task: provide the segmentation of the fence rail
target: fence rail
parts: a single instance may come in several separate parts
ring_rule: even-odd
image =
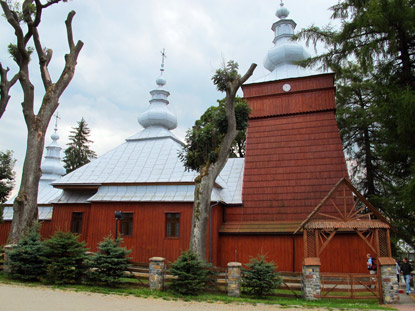
[[[321,298],[344,299],[372,299],[379,298],[379,281],[377,275],[363,274],[347,274],[325,273],[321,273]]]

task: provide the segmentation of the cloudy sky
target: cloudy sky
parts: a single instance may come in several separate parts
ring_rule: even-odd
[[[159,74],[161,60],[160,51],[165,47],[167,56],[165,77],[170,94],[170,106],[177,115],[179,126],[174,132],[179,138],[184,138],[186,132],[207,108],[223,97],[212,84],[211,77],[224,60],[236,60],[240,65],[240,71],[244,73],[251,63],[258,63],[252,81],[268,74],[262,63],[268,49],[272,47],[273,33],[270,28],[277,19],[275,13],[280,4],[280,0],[154,0],[150,1],[136,0],[113,1],[107,0],[75,0],[53,6],[44,11],[40,34],[44,46],[53,49],[54,55],[49,67],[55,81],[62,70],[64,62],[63,55],[68,51],[64,21],[69,11],[74,9],[77,13],[73,21],[74,40],[82,40],[85,44],[80,54],[74,78],[60,100],[59,113],[59,144],[65,149],[70,129],[83,117],[91,129],[92,148],[99,156],[120,144],[127,138],[141,129],[136,117],[149,106],[150,91],[155,88],[155,81]],[[11,149],[17,161],[15,169],[19,181],[25,153],[26,139],[26,128],[21,110],[21,91],[16,83],[6,112],[0,120],[0,150]],[[285,0],[285,5],[290,11],[290,16],[297,24],[297,30],[312,25],[324,26],[330,22],[330,6],[336,4],[338,0]],[[17,70],[7,52],[7,44],[15,41],[13,31],[4,18],[0,18],[0,61],[10,68],[9,76]],[[33,59],[31,75],[37,91],[36,103],[41,102],[43,88],[39,81],[37,62]],[[51,143],[50,136],[53,132],[54,121],[51,121],[45,145]]]

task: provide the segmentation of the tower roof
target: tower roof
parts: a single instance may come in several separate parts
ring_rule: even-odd
[[[264,61],[264,67],[272,73],[254,82],[269,81],[313,75],[321,73],[299,66],[295,64],[310,57],[310,55],[303,46],[291,40],[295,30],[296,24],[292,19],[286,19],[289,15],[289,10],[285,7],[283,2],[281,1],[280,7],[275,14],[280,19],[271,26],[274,33],[273,46],[268,52]]]

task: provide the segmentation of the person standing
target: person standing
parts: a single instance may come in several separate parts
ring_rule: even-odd
[[[403,260],[402,266],[401,267],[401,271],[406,284],[406,293],[408,296],[411,291],[410,286],[411,273],[412,269],[412,268],[408,261],[408,259],[406,256]]]
[[[371,254],[367,254],[367,266],[370,274],[376,274],[376,266],[374,258],[372,258]]]

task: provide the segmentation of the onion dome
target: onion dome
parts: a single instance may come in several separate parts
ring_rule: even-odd
[[[52,182],[62,177],[66,172],[61,162],[60,151],[61,153],[62,148],[58,145],[57,141],[59,140],[59,136],[57,133],[57,122],[55,125],[54,133],[51,135],[52,143],[46,147],[46,156],[45,156],[41,166],[42,173],[41,180],[44,181],[48,181]],[[58,116],[55,117],[58,118]]]
[[[293,20],[287,18],[289,14],[288,9],[284,7],[284,3],[281,2],[280,6],[275,15],[280,19],[271,26],[275,34],[273,42],[274,46],[268,52],[264,62],[264,67],[272,73],[265,77],[269,80],[273,80],[297,77],[302,76],[311,75],[317,73],[307,69],[303,68],[295,64],[297,62],[309,58],[310,54],[305,49],[305,48],[296,42],[291,41],[296,24]]]
[[[168,97],[171,94],[165,89],[166,81],[163,76],[164,68],[164,59],[165,55],[163,49],[163,58],[160,77],[156,80],[157,88],[151,91],[152,99],[148,102],[150,102],[150,107],[146,111],[142,113],[138,116],[138,120],[139,124],[145,128],[152,127],[163,127],[169,130],[175,129],[177,126],[177,116],[166,106],[169,104]]]

